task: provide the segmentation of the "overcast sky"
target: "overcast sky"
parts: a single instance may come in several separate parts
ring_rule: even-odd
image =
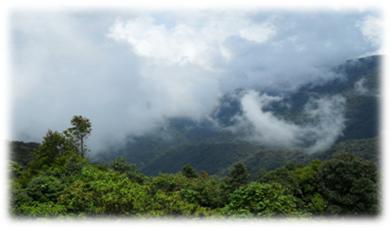
[[[362,11],[319,11],[315,12],[263,11],[242,12],[238,11],[176,11],[154,12],[95,11],[55,12],[17,11],[11,15],[12,69],[12,138],[17,139],[39,141],[48,129],[62,130],[68,127],[71,117],[77,113],[92,119],[93,132],[89,142],[96,148],[107,143],[120,142],[128,135],[140,135],[151,131],[173,117],[183,117],[199,120],[208,117],[216,106],[221,95],[238,88],[265,90],[292,90],[305,83],[327,80],[337,76],[330,72],[329,68],[346,60],[378,53],[380,46],[380,17],[376,12]],[[244,107],[250,107],[258,96],[250,92],[242,102]],[[256,121],[260,114],[256,109],[251,114]],[[293,133],[297,126],[290,126]]]

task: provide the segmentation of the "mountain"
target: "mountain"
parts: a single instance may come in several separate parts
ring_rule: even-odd
[[[306,85],[301,88],[295,93],[290,96],[288,102],[298,109],[302,108],[311,96],[322,96],[339,94],[346,98],[346,113],[345,111],[346,125],[343,135],[339,140],[352,139],[359,139],[375,137],[378,135],[379,121],[379,96],[380,92],[379,85],[381,56],[372,56],[348,61],[344,64],[337,67],[336,72],[343,76],[323,84],[314,86],[312,85]],[[296,110],[292,110],[294,113]]]
[[[124,157],[128,162],[136,164],[144,174],[155,175],[161,172],[173,173],[179,171],[185,164],[190,164],[198,171],[204,170],[210,174],[225,175],[235,163],[242,162],[247,165],[253,175],[277,168],[291,163],[303,164],[315,159],[330,159],[334,154],[345,153],[351,153],[372,160],[378,161],[379,113],[379,102],[380,90],[379,84],[381,56],[371,56],[363,58],[349,60],[331,70],[340,76],[331,80],[306,84],[294,91],[272,94],[282,97],[282,101],[266,108],[278,117],[299,124],[305,122],[302,111],[311,98],[319,98],[327,96],[340,95],[346,99],[345,114],[345,127],[342,134],[331,148],[321,153],[309,154],[297,149],[277,149],[269,148],[263,145],[248,141],[239,134],[228,129],[235,125],[235,117],[242,114],[240,99],[245,89],[238,89],[221,97],[220,103],[211,115],[210,119],[195,121],[184,118],[175,118],[168,120],[166,125],[149,134],[136,137],[130,137],[125,145],[119,148],[110,148],[96,156],[90,158],[93,162],[109,163],[117,157]],[[31,157],[31,151],[39,145],[35,143],[12,142],[11,147],[13,152],[11,159],[25,166]]]
[[[220,104],[213,113],[210,120],[194,121],[183,118],[170,119],[165,126],[150,134],[139,137],[132,137],[124,147],[118,149],[113,153],[103,153],[95,160],[108,162],[118,156],[123,156],[130,162],[139,166],[144,173],[151,174],[156,174],[160,172],[176,172],[181,169],[183,165],[190,164],[198,170],[204,170],[212,174],[224,174],[235,163],[241,161],[248,165],[253,172],[260,172],[272,169],[291,163],[304,163],[316,158],[322,159],[340,150],[341,144],[346,146],[352,144],[349,151],[355,154],[356,144],[360,145],[361,140],[372,142],[377,140],[379,129],[379,81],[381,56],[371,56],[347,61],[331,70],[340,76],[331,80],[306,84],[294,91],[277,94],[284,98],[282,103],[289,105],[273,105],[267,108],[278,117],[300,124],[304,121],[302,111],[307,103],[312,98],[318,98],[335,95],[343,96],[346,100],[345,115],[345,127],[342,134],[331,149],[323,153],[312,155],[296,150],[281,150],[271,149],[245,140],[238,134],[228,130],[230,126],[234,126],[235,116],[242,114],[240,96],[244,89],[238,89],[221,97]],[[377,147],[369,146],[364,156],[371,157],[377,157]]]
[[[33,157],[33,152],[31,152],[39,146],[39,143],[31,142],[14,141],[9,143],[10,149],[12,153],[10,153],[10,159],[15,162],[19,163],[22,167],[26,167],[28,163]]]
[[[157,175],[160,172],[167,172],[172,173],[182,169],[183,165],[190,164],[197,170],[204,170],[212,174],[221,174],[225,171],[224,169],[232,165],[233,161],[239,161],[249,156],[259,149],[258,146],[245,142],[210,142],[208,143],[190,144],[177,147],[161,155],[152,161],[145,167],[142,170],[147,174]]]

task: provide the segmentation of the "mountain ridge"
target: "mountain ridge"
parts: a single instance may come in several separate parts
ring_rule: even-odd
[[[222,154],[219,159],[224,160],[225,156],[234,157],[240,145],[250,144],[227,129],[234,124],[232,118],[241,113],[239,95],[244,90],[237,90],[231,94],[227,94],[223,96],[219,106],[212,115],[213,118],[223,130],[216,129],[215,123],[211,124],[207,121],[194,122],[190,120],[178,118],[169,120],[165,129],[173,138],[167,141],[161,139],[158,132],[148,136],[143,136],[140,141],[134,141],[120,150],[116,155],[125,157],[128,161],[140,166],[142,171],[148,174],[156,174],[160,172],[175,172],[180,170],[181,166],[188,163],[199,169],[206,169],[210,152],[203,155],[203,150],[209,146]],[[379,91],[379,70],[381,56],[376,55],[347,61],[336,68],[336,72],[343,76],[321,84],[316,85],[310,84],[304,85],[294,92],[283,97],[284,102],[291,104],[290,108],[275,106],[270,106],[270,111],[274,112],[276,116],[300,123],[300,112],[311,97],[320,97],[338,94],[346,97],[346,125],[342,135],[336,141],[334,145],[347,140],[357,140],[378,137],[378,132],[379,125],[378,121],[379,107],[378,95]],[[264,146],[254,144],[250,146],[244,146],[247,155],[253,155],[266,150],[274,154],[276,150],[264,148]],[[217,171],[213,169],[205,170],[215,174],[224,173],[227,168],[236,162],[234,158],[224,168]],[[363,85],[368,90],[365,94],[357,91],[357,83],[364,78]],[[297,154],[298,158],[292,160],[298,162],[302,152],[287,152]],[[138,160],[140,153],[145,157]],[[200,160],[202,165],[196,165]],[[284,151],[296,151],[286,149]],[[186,151],[192,151],[192,155]],[[177,165],[172,164],[177,161]],[[269,167],[274,168],[279,165]]]

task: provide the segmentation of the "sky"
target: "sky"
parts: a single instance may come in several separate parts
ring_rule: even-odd
[[[170,118],[187,118],[197,121],[209,118],[219,103],[220,96],[240,88],[248,90],[240,99],[244,116],[238,116],[238,127],[251,127],[251,139],[261,143],[270,142],[288,147],[299,146],[306,135],[327,136],[321,141],[315,139],[309,151],[316,151],[334,142],[343,128],[343,97],[333,97],[310,101],[318,108],[313,109],[309,103],[307,112],[319,120],[315,126],[299,126],[277,118],[272,113],[263,111],[262,106],[278,101],[280,97],[261,94],[255,91],[292,91],[305,83],[318,83],[339,77],[329,69],[348,60],[381,52],[381,16],[375,11],[255,11],[178,10],[174,11],[49,11],[14,11],[11,16],[11,52],[12,58],[11,93],[12,138],[27,141],[39,141],[49,128],[60,131],[68,127],[72,116],[78,114],[88,117],[94,126],[89,142],[94,150],[108,144],[123,143],[127,136],[143,135],[163,125]],[[332,124],[336,124],[332,133],[328,127]]]

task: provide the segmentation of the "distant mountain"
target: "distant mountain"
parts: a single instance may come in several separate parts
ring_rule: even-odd
[[[332,70],[340,76],[329,81],[323,81],[316,84],[310,83],[304,85],[292,92],[280,94],[283,98],[282,102],[272,105],[269,108],[275,115],[298,124],[302,122],[302,111],[311,98],[318,98],[326,96],[340,95],[346,98],[346,111],[345,115],[346,121],[346,126],[342,137],[338,140],[351,139],[358,139],[378,136],[379,120],[379,92],[380,64],[381,56],[370,56],[368,57],[350,60]],[[240,101],[239,98],[242,90],[237,90],[232,93],[226,95],[222,97],[220,105],[215,111],[214,116],[221,126],[229,126],[233,124],[233,117],[241,113]],[[290,104],[288,105],[280,105],[282,104]]]
[[[341,75],[332,80],[304,85],[294,91],[277,94],[283,98],[282,103],[289,105],[272,105],[268,108],[277,116],[298,124],[303,123],[302,110],[311,98],[318,98],[326,96],[340,95],[346,98],[345,116],[346,120],[343,133],[337,140],[334,146],[326,152],[315,154],[307,154],[296,149],[272,149],[244,140],[242,136],[226,129],[235,124],[235,116],[242,114],[240,99],[244,89],[238,89],[221,97],[219,105],[212,114],[210,118],[198,122],[183,118],[174,118],[169,120],[166,125],[147,135],[136,137],[130,137],[126,145],[120,148],[109,148],[107,152],[91,158],[95,162],[107,163],[119,156],[125,157],[128,161],[137,165],[144,173],[153,175],[162,172],[177,172],[186,164],[190,164],[198,170],[204,170],[211,174],[223,175],[234,164],[240,161],[246,164],[255,175],[264,171],[277,168],[290,163],[305,163],[314,159],[327,159],[334,154],[344,152],[353,153],[368,159],[376,160],[378,156],[377,140],[379,135],[379,100],[380,92],[379,88],[380,66],[381,56],[371,56],[363,58],[350,60],[333,69],[334,73]],[[11,158],[25,165],[31,156],[28,151],[33,149],[38,144],[24,144],[20,142],[14,142],[11,147],[14,152]]]
[[[295,93],[290,96],[288,102],[298,109],[302,108],[306,101],[312,96],[317,96],[334,95],[338,94],[346,97],[346,110],[345,117],[347,121],[343,134],[339,141],[347,139],[359,139],[377,137],[379,126],[379,100],[380,92],[379,85],[381,56],[372,56],[348,61],[344,64],[337,67],[336,72],[343,76],[321,85],[306,85],[301,88]]]
[[[163,154],[144,167],[143,170],[146,174],[150,174],[154,175],[160,172],[170,172],[168,173],[176,172],[182,168],[185,164],[192,164],[195,169],[208,171],[208,173],[214,174],[221,173],[235,161],[239,161],[249,156],[259,149],[258,146],[245,142],[231,142],[233,143],[226,142],[222,143],[216,142],[211,142],[207,143],[192,144],[180,146]]]
[[[11,149],[10,158],[11,160],[18,163],[23,167],[26,167],[28,163],[33,157],[33,150],[37,148],[40,144],[33,142],[14,141],[9,143],[10,151]]]

